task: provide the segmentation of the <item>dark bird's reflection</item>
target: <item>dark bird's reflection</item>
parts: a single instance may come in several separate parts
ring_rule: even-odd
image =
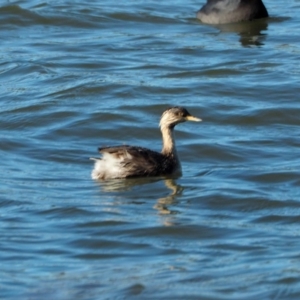
[[[243,22],[228,24],[215,25],[216,29],[217,28],[223,32],[233,32],[237,33],[240,37],[240,41],[241,45],[245,47],[254,46],[259,46],[264,45],[265,41],[267,35],[266,32],[268,28],[268,19],[261,19],[259,20],[251,21],[247,22]]]
[[[150,184],[161,181],[163,178],[157,177],[155,178],[144,178],[126,179],[99,181],[99,184],[102,191],[111,193],[115,192],[120,193],[118,192],[130,191],[137,187]],[[171,206],[175,203],[177,197],[182,194],[183,187],[177,184],[175,178],[169,178],[167,179],[163,179],[165,186],[171,191],[164,197],[158,198],[157,201],[153,207],[161,214],[165,215],[168,214],[176,214],[176,211],[169,208]]]
[[[100,180],[98,181],[100,186],[101,186],[102,191],[107,192],[118,192],[129,191],[133,189],[135,187],[147,184],[149,184],[157,182],[161,180],[161,178],[157,177],[146,177],[144,178],[139,178],[121,179],[117,179],[101,181]]]
[[[164,182],[167,188],[171,190],[171,193],[165,197],[159,198],[154,206],[154,208],[158,210],[160,214],[173,214],[177,212],[169,209],[169,206],[173,204],[177,196],[182,194],[183,189],[184,188],[179,185],[177,185],[176,181],[173,179],[166,179]]]

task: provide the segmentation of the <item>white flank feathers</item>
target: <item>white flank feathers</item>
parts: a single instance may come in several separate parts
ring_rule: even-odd
[[[95,158],[90,158],[90,159],[95,161],[94,168],[91,174],[92,179],[96,180],[103,179],[111,179],[123,177],[122,175],[124,172],[123,164],[125,159],[128,160],[132,159],[132,157],[126,150],[126,154],[117,158],[113,155],[109,153],[104,152],[102,157],[101,159]]]

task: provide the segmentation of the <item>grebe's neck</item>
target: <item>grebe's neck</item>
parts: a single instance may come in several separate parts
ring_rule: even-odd
[[[174,126],[161,126],[162,137],[163,143],[162,154],[167,155],[172,155],[176,157],[177,157],[177,153],[175,144],[174,133]]]

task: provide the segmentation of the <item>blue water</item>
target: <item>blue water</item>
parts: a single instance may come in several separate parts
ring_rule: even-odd
[[[270,13],[270,19],[227,26],[208,26],[197,21],[194,15],[203,3],[194,0],[169,2],[145,1],[52,1],[29,0],[25,1],[5,1],[0,4],[0,114],[1,162],[0,185],[0,299],[7,299],[238,299],[300,299],[299,238],[300,203],[299,118],[300,113],[299,62],[300,51],[299,28],[300,1],[278,2],[264,1]],[[126,144],[138,145],[160,151],[161,137],[158,126],[161,114],[168,106],[183,105],[194,115],[203,119],[202,123],[186,123],[176,126],[176,141],[184,175],[175,179],[152,178],[95,182],[90,176],[94,164],[88,157],[95,157],[99,146]]]

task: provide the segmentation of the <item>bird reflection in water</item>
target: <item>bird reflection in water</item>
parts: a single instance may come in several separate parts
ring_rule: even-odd
[[[135,187],[139,187],[143,185],[155,183],[161,181],[162,177],[158,177],[154,178],[144,178],[122,179],[117,180],[97,181],[103,192],[113,193],[128,192],[135,188]],[[164,197],[158,198],[153,208],[157,210],[159,214],[164,215],[173,215],[177,213],[176,210],[170,209],[170,206],[174,205],[178,196],[183,192],[183,187],[177,184],[175,178],[168,178],[163,180],[165,185],[171,192]],[[170,221],[164,221],[164,225],[168,226],[172,225]]]
[[[231,32],[236,33],[240,36],[240,40],[239,40],[242,46],[246,47],[257,46],[263,46],[267,35],[266,32],[268,28],[268,19],[260,19],[258,20],[251,21],[245,22],[241,22],[237,23],[227,24],[214,25],[214,27],[218,28],[221,32]]]
[[[164,182],[167,188],[169,188],[172,192],[168,195],[165,197],[159,198],[154,206],[154,208],[158,210],[160,214],[174,214],[177,212],[169,209],[169,206],[173,205],[175,201],[176,197],[182,193],[183,189],[184,188],[179,185],[177,185],[175,180],[173,179],[166,179]]]
[[[157,182],[161,180],[161,178],[159,177],[143,177],[141,178],[117,179],[102,181],[95,181],[101,186],[101,190],[105,192],[120,192],[129,191],[133,189],[134,187]]]

